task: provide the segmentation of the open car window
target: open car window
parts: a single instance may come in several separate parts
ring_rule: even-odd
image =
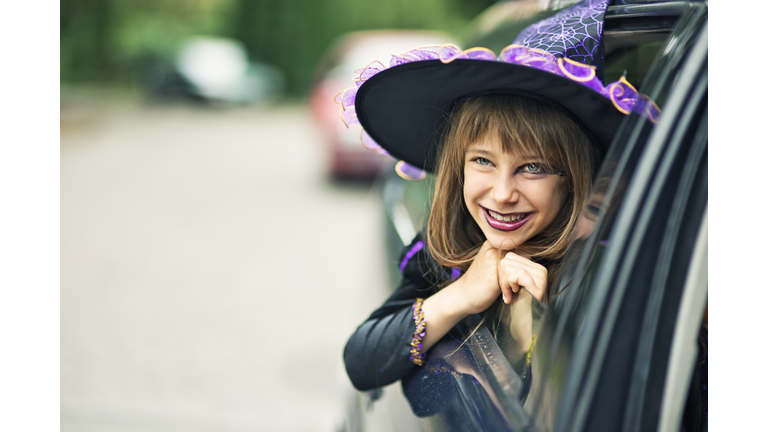
[[[623,65],[636,65],[638,73],[648,74],[642,91],[658,102],[665,119],[662,126],[634,114],[625,121],[603,163],[581,217],[575,239],[564,260],[546,306],[533,301],[531,308],[514,305],[499,309],[489,322],[491,332],[515,373],[526,371],[533,376],[521,402],[537,430],[590,430],[590,425],[615,423],[615,430],[632,430],[632,423],[654,428],[658,413],[671,335],[692,249],[691,230],[697,229],[706,204],[707,88],[706,61],[706,6],[677,2],[680,12],[675,29],[664,44],[658,44],[658,34],[633,49],[616,48],[614,63],[606,66],[607,74]],[[603,405],[610,414],[598,420],[594,419],[595,405]],[[647,370],[654,369],[661,378],[649,380]],[[535,341],[532,359],[526,350]],[[656,50],[655,60],[648,60],[648,52]],[[633,391],[609,391],[615,387],[629,388]],[[532,338],[522,336],[529,327]],[[656,67],[649,71],[646,66],[655,62]]]

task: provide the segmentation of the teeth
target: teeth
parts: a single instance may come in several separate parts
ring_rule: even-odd
[[[526,214],[521,214],[513,216],[503,216],[493,211],[489,210],[488,211],[492,218],[493,218],[499,221],[506,222],[515,222],[520,220],[524,218]]]

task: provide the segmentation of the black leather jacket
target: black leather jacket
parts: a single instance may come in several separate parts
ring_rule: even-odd
[[[344,359],[347,372],[352,383],[357,389],[363,391],[385,386],[401,379],[418,367],[410,361],[410,346],[415,330],[412,307],[417,298],[427,298],[436,292],[439,285],[451,278],[451,269],[439,266],[430,255],[421,235],[417,236],[403,251],[400,256],[403,277],[399,286],[392,295],[359,326],[349,339],[344,350]],[[406,261],[407,253],[419,247],[419,241],[422,247]]]

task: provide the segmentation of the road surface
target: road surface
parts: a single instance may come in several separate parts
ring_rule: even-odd
[[[363,186],[341,187],[326,180],[323,169],[324,153],[306,109],[299,105],[225,110],[175,106],[142,108],[105,104],[91,108],[71,107],[62,112],[61,151],[61,428],[62,432],[167,431],[332,431],[338,426],[351,386],[343,371],[341,352],[348,335],[384,297],[387,289],[382,229],[384,216],[377,193]]]

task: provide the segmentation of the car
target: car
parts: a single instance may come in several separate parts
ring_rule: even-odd
[[[678,431],[704,419],[697,429],[706,431],[706,349],[707,318],[708,185],[707,157],[708,139],[708,4],[700,1],[648,2],[627,0],[608,8],[604,26],[606,83],[626,75],[632,83],[643,83],[639,90],[658,104],[662,115],[655,121],[633,113],[625,118],[598,173],[582,225],[562,264],[563,276],[554,286],[556,294],[546,305],[534,301],[533,327],[538,338],[524,365],[510,361],[508,353],[518,348],[503,323],[514,318],[514,306],[508,316],[489,315],[483,322],[468,322],[460,338],[445,338],[430,350],[430,362],[450,374],[424,368],[420,383],[431,388],[427,393],[416,388],[392,386],[358,395],[357,409],[348,413],[347,431],[371,429],[386,411],[414,431]],[[429,175],[426,182],[408,183],[390,174],[382,190],[387,211],[390,263],[428,216]],[[486,29],[486,37],[503,26],[519,30],[520,24],[514,17]]]
[[[180,98],[196,101],[215,106],[225,106],[267,104],[272,103],[281,96],[284,85],[284,77],[281,71],[273,66],[250,60],[244,44],[237,40],[221,37],[195,36],[187,38],[182,42],[172,62],[158,58],[152,58],[138,68],[137,83],[152,97],[158,99],[167,99]]]
[[[388,61],[392,54],[403,52],[416,46],[441,45],[447,43],[454,43],[455,39],[444,32],[417,30],[373,30],[347,33],[339,37],[325,52],[315,71],[309,98],[309,104],[313,119],[319,130],[328,155],[328,173],[331,177],[371,179],[375,178],[383,166],[391,166],[392,158],[368,150],[361,145],[361,135],[362,129],[359,124],[346,126],[339,118],[339,105],[333,100],[339,91],[352,85],[355,69],[362,67],[374,59],[384,62]]]

